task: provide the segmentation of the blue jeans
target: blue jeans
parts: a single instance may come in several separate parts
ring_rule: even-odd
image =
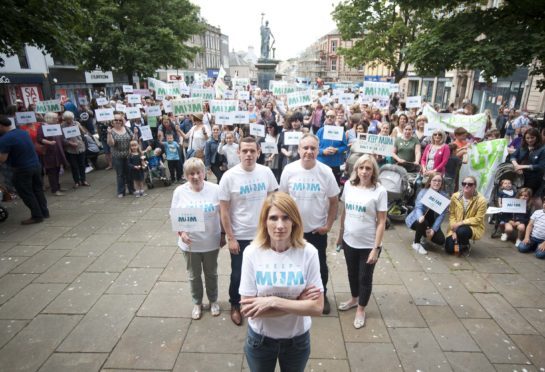
[[[134,185],[130,174],[129,167],[128,158],[113,157],[112,162],[114,168],[116,172],[117,188],[117,194],[121,194],[125,195],[125,186],[126,184],[130,194],[131,193],[134,193]]]
[[[233,307],[240,307],[240,301],[241,297],[239,293],[239,289],[241,278],[241,271],[243,256],[243,252],[246,247],[250,244],[251,240],[237,240],[240,250],[239,254],[235,255],[230,252],[231,260],[231,270],[229,290],[229,301]]]
[[[528,253],[535,250],[535,256],[540,259],[545,259],[545,251],[543,251],[537,250],[537,246],[543,242],[545,240],[534,238],[535,237],[530,237],[530,242],[527,244],[521,242],[517,248],[522,253]]]
[[[248,327],[248,334],[244,349],[249,368],[253,372],[274,372],[277,360],[278,360],[281,372],[303,372],[310,355],[310,334],[308,331],[301,335],[288,339],[275,339],[260,335]]]

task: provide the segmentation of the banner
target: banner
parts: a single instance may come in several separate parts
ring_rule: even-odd
[[[501,208],[502,212],[509,213],[526,213],[527,211],[527,205],[526,200],[522,199],[512,198],[502,198],[502,204]]]
[[[423,114],[428,118],[428,122],[433,126],[440,127],[443,131],[453,133],[456,128],[463,127],[474,136],[478,138],[484,138],[486,125],[486,115],[483,113],[475,115],[449,114],[438,114],[433,108],[426,104],[423,109]]]
[[[371,134],[367,134],[366,138],[362,137],[355,142],[352,146],[352,150],[356,152],[375,154],[385,156],[390,156],[393,152],[395,139],[389,136],[384,136]]]
[[[447,207],[448,207],[450,203],[450,199],[449,199],[441,194],[430,188],[429,188],[424,195],[421,200],[423,204],[438,214],[442,214]]]
[[[171,220],[172,230],[175,232],[181,231],[188,232],[205,232],[204,213],[203,208],[172,208],[169,212]]]
[[[166,83],[160,80],[152,78],[148,78],[148,85],[150,89],[154,89],[158,100],[162,100],[166,96],[181,96],[181,88],[179,82],[170,83]]]
[[[305,90],[307,91],[300,91],[292,93],[287,94],[287,99],[289,108],[291,109],[308,105],[312,105],[311,93],[310,95],[310,90]]]
[[[468,152],[468,163],[461,166],[459,179],[460,183],[466,176],[474,176],[477,180],[477,191],[481,193],[486,199],[489,199],[494,186],[495,169],[503,162],[507,155],[507,139],[498,139],[470,145]]]
[[[276,143],[270,142],[262,142],[261,145],[261,152],[264,154],[278,154],[278,148]]]
[[[210,111],[212,114],[233,112],[237,111],[238,107],[238,100],[211,100],[210,103]]]
[[[176,100],[172,101],[172,106],[174,116],[183,115],[194,114],[203,112],[203,106],[202,99],[196,98],[188,98],[184,99]]]
[[[235,97],[235,92],[232,90],[226,90],[223,95],[223,98],[227,100],[236,98]]]
[[[215,98],[215,89],[213,88],[201,89],[203,88],[192,88],[191,91],[191,98],[199,98],[206,101],[214,100]]]
[[[116,107],[115,110],[119,112],[123,112],[124,113],[126,109],[126,105],[120,103],[116,103]]]
[[[233,118],[234,120],[233,114],[235,113],[224,113],[220,112],[215,115],[215,123],[219,125],[230,125],[234,124]]]
[[[60,100],[50,100],[46,101],[41,101],[36,103],[36,112],[39,113],[56,112],[60,112],[62,111],[61,104]]]
[[[231,79],[234,88],[235,87],[241,87],[246,88],[249,84],[250,86],[250,79],[248,78],[240,78],[236,77]]]

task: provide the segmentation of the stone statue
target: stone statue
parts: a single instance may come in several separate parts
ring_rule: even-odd
[[[269,53],[274,43],[274,37],[271,32],[269,27],[269,23],[267,20],[264,25],[263,22],[263,18],[264,14],[262,14],[261,25],[260,32],[261,30],[261,58],[265,59],[269,59]],[[272,37],[272,43],[270,43],[271,39]]]

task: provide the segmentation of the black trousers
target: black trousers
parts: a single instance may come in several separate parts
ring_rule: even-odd
[[[218,185],[224,173],[220,168],[221,165],[212,164],[210,167],[210,168],[212,172],[215,176],[217,180],[217,183]]]
[[[182,177],[180,169],[180,160],[169,160],[167,161],[170,175],[172,181],[179,181]]]
[[[43,184],[41,170],[41,166],[13,171],[13,184],[19,196],[23,201],[26,206],[30,209],[32,218],[37,219],[41,219],[49,217],[49,211],[47,205],[47,201],[43,189]]]
[[[66,153],[68,162],[69,162],[74,183],[78,184],[82,183],[86,181],[86,176],[85,172],[86,164],[86,156],[85,152],[83,152],[78,154]]]
[[[358,297],[358,304],[361,306],[367,306],[372,292],[373,275],[374,269],[376,264],[368,264],[367,261],[372,249],[360,249],[352,248],[343,241],[343,248],[348,274],[349,283],[352,297]]]
[[[304,239],[311,244],[318,250],[318,254],[320,266],[320,271],[322,282],[324,289],[324,296],[326,295],[327,291],[328,276],[329,276],[328,272],[327,259],[326,254],[328,238],[327,234],[322,235],[315,233],[310,232],[308,233],[304,233]]]
[[[426,235],[426,230],[432,227],[436,217],[431,211],[427,211],[429,212],[425,215],[425,219],[421,224],[417,220],[411,225],[411,229],[415,231],[415,235],[414,242],[419,243],[421,238]],[[432,242],[439,245],[443,245],[445,242],[445,237],[440,227],[439,230],[435,232],[432,238]]]
[[[446,240],[445,245],[445,251],[450,254],[454,253],[454,246],[457,242],[461,246],[465,246],[469,245],[469,242],[473,234],[471,228],[467,225],[461,225],[455,232],[457,236],[456,242],[450,235]]]

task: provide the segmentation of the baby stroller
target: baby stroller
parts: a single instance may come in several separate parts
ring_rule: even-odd
[[[521,188],[524,184],[524,176],[516,172],[513,165],[508,162],[498,165],[494,179],[494,186],[490,198],[489,205],[499,207],[498,192],[500,188],[500,184],[502,180],[507,179],[511,180],[515,194],[519,188]],[[489,217],[489,223],[494,225],[494,230],[491,235],[492,238],[498,238],[501,234],[501,230],[499,229],[500,221],[498,214],[494,214]]]
[[[155,182],[161,181],[165,187],[171,186],[171,181],[166,175],[165,168],[160,165],[156,167],[153,167],[148,163],[145,176],[145,181],[147,185],[148,189],[153,189],[155,186]]]
[[[387,190],[388,198],[387,227],[390,226],[391,221],[404,221],[406,217],[412,208],[409,203],[414,192],[414,190],[410,182],[409,173],[401,166],[391,164],[387,164],[380,167],[379,181],[383,187]]]

